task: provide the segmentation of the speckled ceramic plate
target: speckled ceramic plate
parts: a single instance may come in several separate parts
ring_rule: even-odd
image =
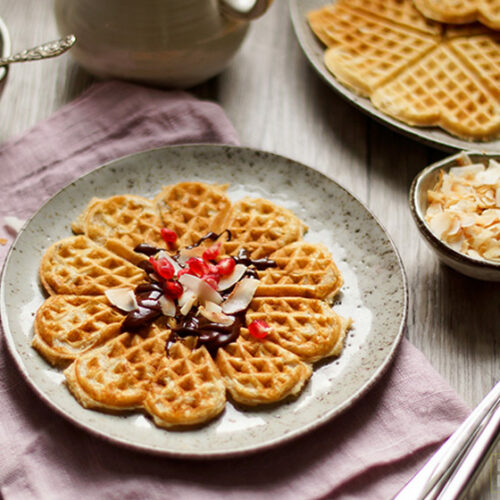
[[[55,410],[79,426],[112,442],[148,452],[183,457],[203,458],[243,454],[277,445],[307,432],[332,418],[350,406],[367,391],[381,375],[391,360],[401,337],[406,317],[407,295],[404,271],[395,248],[385,231],[365,207],[337,183],[303,165],[276,155],[240,147],[199,145],[171,147],[135,154],[96,169],[65,188],[45,204],[26,225],[15,242],[5,263],[0,294],[1,315],[8,346],[22,374],[38,395]],[[269,408],[241,411],[228,403],[224,412],[219,418],[202,428],[172,433],[155,427],[145,415],[134,413],[122,417],[83,409],[65,388],[61,371],[50,367],[30,346],[33,330],[33,316],[45,297],[39,281],[38,271],[41,255],[50,244],[71,234],[70,224],[93,196],[106,197],[120,193],[133,193],[151,197],[164,185],[187,180],[198,180],[230,184],[229,195],[234,200],[246,195],[266,197],[291,209],[310,227],[306,240],[324,242],[331,250],[345,280],[341,295],[334,307],[338,313],[354,318],[354,325],[347,338],[345,349],[340,358],[317,365],[311,380],[298,399]]]
[[[324,47],[320,41],[315,37],[307,23],[306,16],[309,11],[318,9],[332,2],[332,0],[289,0],[290,14],[296,35],[302,49],[311,65],[328,84],[338,93],[357,107],[377,120],[393,129],[421,142],[446,150],[471,150],[479,152],[500,152],[500,139],[484,142],[471,142],[456,137],[437,127],[413,127],[397,120],[383,113],[374,107],[369,99],[356,94],[340,83],[327,69],[323,62]]]

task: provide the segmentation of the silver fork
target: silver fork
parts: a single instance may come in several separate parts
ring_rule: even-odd
[[[448,500],[461,498],[465,493],[479,471],[481,466],[494,448],[500,436],[500,382],[498,382],[470,415],[431,458],[426,464],[394,498],[394,500]]]

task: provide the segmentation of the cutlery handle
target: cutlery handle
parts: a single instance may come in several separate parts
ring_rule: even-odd
[[[229,17],[241,20],[246,20],[248,21],[259,17],[264,14],[271,4],[273,0],[220,0],[221,11]]]
[[[500,437],[500,405],[494,413],[464,457],[461,462],[437,497],[440,500],[454,500],[463,497],[495,447]]]
[[[75,44],[77,38],[73,35],[69,35],[57,40],[48,42],[26,50],[17,53],[8,57],[0,58],[0,67],[11,63],[33,61],[57,56],[65,52]]]
[[[419,500],[436,496],[431,493],[436,491],[438,484],[442,487],[473,442],[478,434],[500,403],[500,383],[499,381],[449,439],[439,449],[424,466],[396,496],[393,500],[408,500],[406,499]]]

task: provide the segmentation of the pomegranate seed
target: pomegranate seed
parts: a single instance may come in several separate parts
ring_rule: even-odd
[[[179,282],[171,280],[164,282],[164,286],[163,288],[166,295],[171,298],[176,299],[180,297],[182,295],[183,291],[183,287]]]
[[[217,265],[218,271],[220,275],[225,276],[230,275],[234,270],[236,263],[234,259],[229,257],[229,258],[222,259]]]
[[[202,256],[205,261],[215,260],[219,254],[221,245],[220,241],[219,243],[215,244],[208,248],[204,251]]]
[[[149,260],[153,266],[155,273],[165,279],[171,279],[174,275],[175,270],[172,265],[168,260],[164,258],[156,260],[151,256]]]
[[[211,263],[209,263],[207,264],[208,268],[208,273],[211,274],[219,276],[219,270],[217,266]]]
[[[254,337],[258,339],[262,339],[266,337],[272,330],[270,326],[263,320],[253,320],[248,326],[249,333]]]
[[[170,246],[176,243],[178,237],[175,231],[165,228],[161,228],[161,235],[163,239],[168,246]]]
[[[191,273],[193,273],[198,276],[201,277],[208,273],[208,267],[206,263],[201,259],[196,257],[191,257],[186,261],[186,265],[187,265]]]
[[[207,283],[209,285],[215,290],[217,290],[218,284],[218,280],[212,275],[206,275],[201,278],[201,279]]]
[[[177,277],[179,277],[185,274],[189,274],[190,273],[190,269],[188,268],[184,268],[180,270],[177,273]]]

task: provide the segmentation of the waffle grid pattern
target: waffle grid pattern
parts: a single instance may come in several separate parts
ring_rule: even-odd
[[[260,272],[262,285],[247,314],[247,321],[264,318],[274,330],[263,340],[254,339],[244,327],[238,340],[218,350],[215,360],[204,347],[196,348],[194,337],[166,346],[171,333],[167,318],[162,317],[139,333],[120,333],[124,315],[110,304],[104,292],[112,288],[132,288],[148,280],[145,273],[131,261],[121,258],[123,246],[139,243],[143,231],[145,239],[153,231],[158,232],[149,216],[143,225],[132,219],[151,212],[151,202],[131,195],[119,195],[106,200],[94,199],[72,227],[81,234],[61,240],[48,248],[42,259],[40,272],[41,282],[51,295],[37,311],[33,345],[51,364],[63,367],[68,388],[84,407],[108,412],[143,411],[149,414],[157,425],[168,429],[202,424],[223,412],[227,392],[238,404],[254,405],[275,403],[300,392],[312,374],[312,363],[322,358],[340,353],[345,329],[341,320],[327,302],[336,294],[343,280],[326,247],[302,241],[306,226],[292,212],[263,199],[245,198],[231,205],[225,194],[226,187],[193,183],[183,183],[164,188],[154,201],[159,211],[179,205],[176,222],[183,231],[184,241],[193,243],[209,232],[220,232],[229,227],[232,234],[231,241],[223,241],[221,256],[236,253],[243,248],[249,250],[252,258],[271,256],[278,263],[273,272]],[[128,231],[135,233],[127,239],[120,239]]]
[[[412,4],[411,0],[389,0],[384,2],[385,8],[378,4],[383,0],[370,0],[360,5],[361,0],[341,1],[308,14],[311,29],[326,46],[324,61],[327,68],[339,81],[356,92],[370,98],[374,106],[386,114],[413,126],[438,126],[459,137],[474,140],[488,140],[500,136],[500,44],[495,33],[475,25],[460,27],[442,28],[442,35],[429,34],[419,30],[425,19]],[[409,27],[405,20],[419,17],[421,22]],[[407,12],[403,23],[397,10]]]

